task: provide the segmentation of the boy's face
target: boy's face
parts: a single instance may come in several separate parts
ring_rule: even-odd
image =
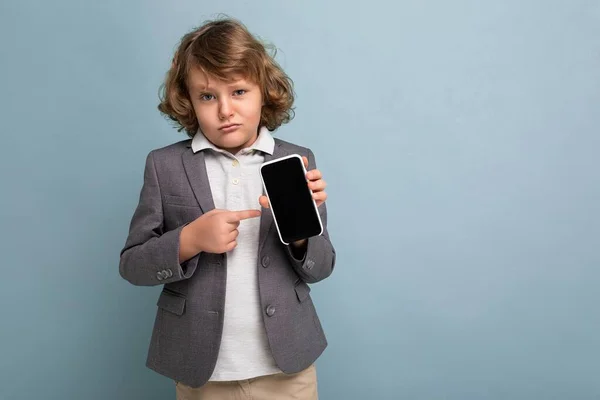
[[[260,88],[257,84],[239,77],[230,83],[219,80],[213,77],[208,77],[201,71],[195,68],[190,71],[188,78],[188,88],[191,100],[200,128],[209,141],[217,147],[225,150],[235,155],[242,149],[252,145],[257,138],[262,106],[262,96]]]

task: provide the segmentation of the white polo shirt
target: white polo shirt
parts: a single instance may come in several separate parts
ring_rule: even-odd
[[[240,222],[236,248],[227,254],[227,278],[223,333],[216,367],[209,381],[240,380],[282,372],[275,364],[266,336],[259,296],[257,266],[259,240],[260,218],[252,218]],[[216,208],[234,211],[261,208],[258,199],[263,193],[259,169],[264,160],[264,153],[273,154],[275,142],[267,128],[261,127],[257,140],[249,147],[241,150],[235,156],[214,146],[199,129],[192,141],[193,152],[204,151],[206,167],[214,202]]]

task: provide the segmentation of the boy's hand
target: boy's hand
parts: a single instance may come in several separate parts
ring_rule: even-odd
[[[307,183],[309,188],[313,191],[313,196],[312,196],[316,203],[317,207],[324,203],[327,198],[327,193],[325,192],[326,184],[322,177],[322,173],[317,169],[312,169],[314,170],[307,171],[306,177],[308,181]],[[260,205],[264,208],[269,208],[269,204],[267,196],[261,195],[259,198]],[[306,245],[306,238],[292,243],[295,247],[302,247]],[[304,164],[305,168],[308,168],[308,161],[307,157],[302,157]]]
[[[236,239],[239,234],[238,227],[241,221],[246,219],[258,217],[262,214],[260,210],[229,211],[227,210],[215,209],[201,216],[183,228],[181,233],[180,254],[189,252],[196,254],[202,251],[212,253],[225,253],[234,249],[237,245]],[[185,259],[188,257],[179,257]]]
[[[307,171],[306,177],[308,181],[308,187],[312,190],[313,194],[313,198],[316,202],[317,207],[324,203],[327,198],[327,194],[325,191],[326,186],[326,182],[322,178],[321,172],[317,169],[312,169],[314,170]],[[269,208],[269,204],[268,199],[264,194],[259,197],[259,204],[264,208]],[[308,159],[304,156],[302,158],[306,169],[308,167]]]

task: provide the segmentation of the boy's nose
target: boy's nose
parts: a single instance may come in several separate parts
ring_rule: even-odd
[[[231,106],[230,102],[226,101],[222,101],[219,106],[219,118],[222,120],[226,119],[232,116],[233,111],[233,107]]]

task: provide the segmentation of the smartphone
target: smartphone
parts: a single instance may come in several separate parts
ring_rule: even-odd
[[[263,163],[260,168],[260,172],[264,188],[281,242],[287,245],[295,241],[323,234],[323,227],[316,203],[312,196],[312,192],[308,186],[307,173],[300,155],[294,154]]]

